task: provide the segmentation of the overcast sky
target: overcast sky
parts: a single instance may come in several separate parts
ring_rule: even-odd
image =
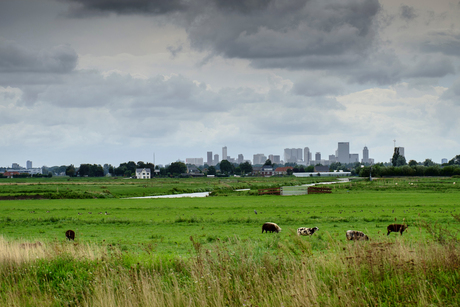
[[[314,153],[319,151],[325,159],[336,151],[338,142],[350,142],[350,151],[362,157],[362,148],[368,146],[371,158],[385,163],[392,157],[394,144],[404,147],[407,160],[423,161],[428,158],[440,164],[442,158],[451,159],[460,152],[460,2],[444,0],[245,0],[0,0],[0,167],[32,160],[35,167],[88,163],[117,165],[129,161],[154,162],[164,164],[188,158],[206,157],[207,150],[222,155],[222,146],[228,146],[228,156],[237,157],[239,153],[251,160],[256,153],[283,155],[283,148],[308,148]]]

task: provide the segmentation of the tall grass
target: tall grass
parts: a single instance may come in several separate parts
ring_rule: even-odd
[[[206,248],[193,238],[189,238],[196,254],[189,258],[160,256],[152,254],[148,259],[116,249],[109,245],[101,247],[72,243],[8,242],[0,238],[0,305],[5,306],[220,306],[428,306],[458,306],[460,302],[459,290],[460,278],[460,248],[456,241],[439,243],[433,241],[417,243],[404,241],[402,237],[395,241],[387,240],[364,242],[350,242],[338,241],[326,236],[322,252],[313,252],[309,237],[299,237],[292,233],[287,241],[274,234],[272,242],[243,241],[235,237],[222,241],[218,239]]]

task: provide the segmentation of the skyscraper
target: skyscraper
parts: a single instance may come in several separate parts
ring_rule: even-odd
[[[32,167],[32,161],[28,160],[26,163],[26,167],[27,169],[31,169]]]
[[[218,164],[219,162],[219,155],[218,154],[214,154],[214,158],[213,163],[214,166]]]
[[[227,160],[227,148],[225,145],[222,149],[222,160]]]
[[[209,166],[213,165],[212,161],[213,163],[212,151],[208,151],[207,154],[207,163]]]
[[[321,163],[317,161],[321,161],[321,153],[320,152],[316,152],[315,157],[316,164],[317,163]]]
[[[338,144],[337,157],[337,161],[341,163],[342,164],[348,164],[350,163],[350,159],[349,142],[339,142]]]
[[[363,156],[362,163],[366,164],[369,163],[369,151],[366,145],[363,150]]]
[[[302,149],[300,148],[287,148],[285,149],[284,150],[284,157],[285,163],[288,162],[293,162],[302,161]]]
[[[310,165],[310,152],[309,147],[305,147],[304,150],[304,161],[307,166]]]

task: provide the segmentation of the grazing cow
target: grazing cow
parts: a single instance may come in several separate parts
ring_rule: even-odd
[[[301,227],[297,229],[297,235],[307,236],[308,235],[312,235],[320,228],[316,227],[310,228],[303,227]]]
[[[387,228],[387,235],[388,235],[392,232],[400,232],[401,235],[408,227],[408,225],[404,224],[390,224]]]
[[[346,232],[346,236],[347,240],[369,240],[369,237],[361,231],[349,230]]]
[[[71,240],[73,241],[75,238],[75,232],[72,230],[67,230],[65,234],[66,238],[70,241]]]
[[[263,224],[262,229],[262,233],[267,232],[273,233],[274,232],[278,233],[282,230],[281,229],[277,224],[269,222],[267,222]]]

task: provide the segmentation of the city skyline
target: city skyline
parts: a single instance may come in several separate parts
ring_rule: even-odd
[[[457,0],[423,1],[367,0],[225,1],[203,0],[189,1],[119,0],[2,0],[0,5],[0,142],[2,149],[0,164],[9,165],[18,161],[34,160],[34,165],[62,165],[90,163],[116,165],[127,160],[151,162],[163,165],[181,159],[206,156],[207,150],[222,156],[222,147],[227,146],[229,156],[238,159],[239,153],[249,160],[259,153],[284,156],[283,148],[309,148],[313,160],[319,151],[324,159],[335,154],[337,140],[350,142],[350,153],[361,153],[364,146],[368,147],[375,161],[389,161],[395,145],[405,147],[408,157],[417,161],[449,159],[460,153],[460,103],[460,4]]]

